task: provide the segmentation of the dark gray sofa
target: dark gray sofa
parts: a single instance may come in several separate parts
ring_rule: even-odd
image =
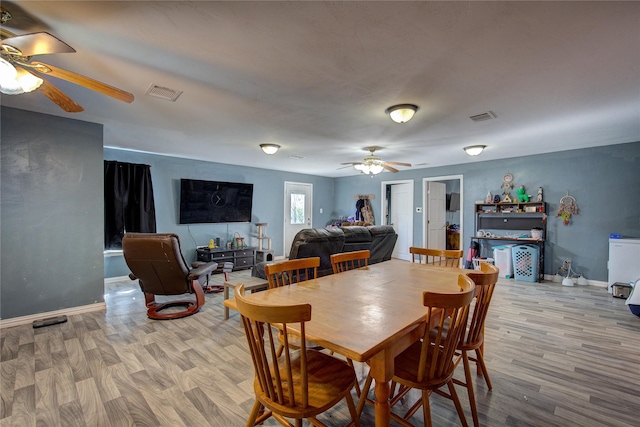
[[[320,256],[320,265],[317,275],[322,276],[333,273],[329,256],[336,253],[370,249],[371,255],[369,261],[370,265],[390,259],[397,239],[397,234],[392,226],[381,225],[383,226],[354,226],[327,228],[304,229],[297,233],[292,243],[289,259],[296,259]],[[253,267],[252,276],[266,278],[263,266],[269,262],[262,262]]]

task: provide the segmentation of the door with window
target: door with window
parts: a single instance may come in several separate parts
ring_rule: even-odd
[[[284,250],[285,258],[289,256],[291,245],[295,236],[300,230],[312,227],[312,200],[313,188],[312,184],[289,182],[285,182],[285,197],[284,216],[285,220],[284,227]]]

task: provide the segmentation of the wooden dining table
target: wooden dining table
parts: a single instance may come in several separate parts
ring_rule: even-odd
[[[443,293],[459,292],[457,277],[473,270],[439,267],[393,259],[363,268],[326,276],[296,284],[247,295],[247,299],[257,303],[272,305],[285,305],[308,303],[312,305],[312,319],[305,324],[307,340],[355,361],[368,363],[371,374],[375,381],[375,423],[377,427],[390,425],[390,405],[389,401],[390,383],[394,370],[394,357],[422,336],[420,325],[425,323],[426,309],[422,303],[422,295],[424,291]]]

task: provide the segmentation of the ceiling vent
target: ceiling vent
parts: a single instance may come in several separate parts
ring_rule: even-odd
[[[472,116],[470,116],[470,119],[475,122],[479,122],[493,119],[497,117],[492,111],[488,111],[488,112],[483,113]]]
[[[174,102],[178,99],[177,98],[184,92],[160,86],[153,84],[151,84],[146,92],[147,95],[166,100]]]

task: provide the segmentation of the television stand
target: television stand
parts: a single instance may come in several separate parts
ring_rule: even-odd
[[[233,249],[216,248],[210,249],[212,248],[197,248],[197,261],[210,262],[212,261],[220,263],[225,262],[233,262],[233,271],[251,268],[255,265],[256,259],[256,247],[249,247]]]

